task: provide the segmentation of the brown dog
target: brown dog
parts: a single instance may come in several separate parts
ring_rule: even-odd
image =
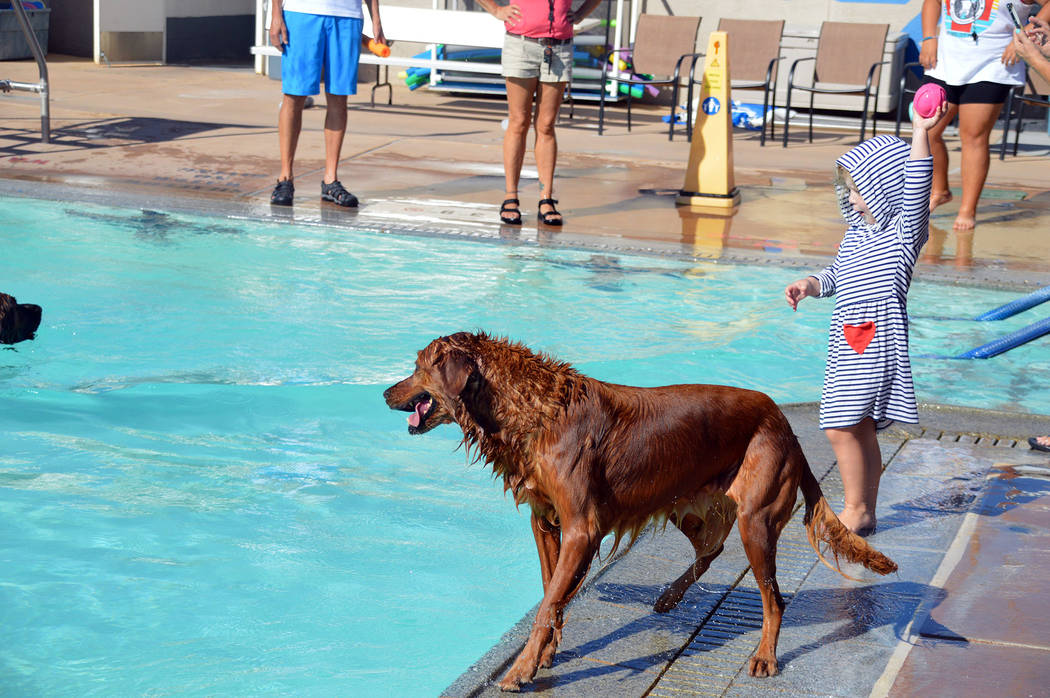
[[[785,416],[769,397],[759,392],[717,385],[683,385],[643,388],[610,384],[584,376],[569,366],[509,341],[480,334],[459,333],[434,340],[418,354],[414,373],[383,393],[389,407],[409,412],[409,433],[422,434],[441,424],[455,422],[462,428],[465,447],[490,464],[519,503],[530,505],[545,591],[528,642],[499,685],[511,691],[530,681],[540,666],[550,667],[561,638],[564,608],[580,587],[602,539],[609,533],[633,538],[651,521],[671,520],[690,540],[697,554],[694,562],[662,595],[653,607],[660,613],[672,609],[716,557],[736,520],[763,602],[762,638],[749,667],[753,677],[777,674],[776,647],[784,604],[775,577],[776,542],[791,514],[800,486],[806,503],[805,523],[810,541],[819,556],[818,540],[827,543],[834,553],[883,575],[896,570],[895,564],[841,524],[825,500]]]
[[[12,344],[33,338],[41,320],[42,310],[40,306],[31,304],[19,304],[14,297],[0,292],[0,343]]]

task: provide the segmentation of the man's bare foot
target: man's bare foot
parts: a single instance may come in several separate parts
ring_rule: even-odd
[[[975,229],[975,216],[964,214],[960,212],[957,216],[953,224],[953,231],[970,231]]]
[[[931,192],[929,205],[929,209],[931,212],[941,205],[950,202],[953,198],[951,191],[943,191],[941,192]]]

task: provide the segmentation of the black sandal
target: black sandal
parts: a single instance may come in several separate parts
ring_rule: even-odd
[[[291,206],[293,203],[294,187],[293,182],[289,179],[278,181],[271,195],[270,201],[271,205]]]
[[[358,198],[342,186],[338,179],[330,183],[327,184],[322,181],[321,190],[321,197],[322,201],[328,201],[344,207],[358,207]]]
[[[1033,450],[1045,452],[1050,452],[1050,447],[1039,443],[1038,438],[1040,437],[1030,437],[1028,440],[1031,449]]]
[[[522,225],[521,211],[519,207],[520,203],[518,198],[508,198],[502,202],[500,210],[500,219],[502,223],[512,225]],[[508,213],[516,214],[513,217],[506,215]],[[515,205],[515,208],[510,208],[509,204]]]
[[[538,221],[544,225],[557,227],[563,225],[563,219],[555,207],[558,201],[550,198],[545,198],[538,201],[538,207],[545,205],[550,205],[552,210],[545,213],[541,211],[537,212]]]

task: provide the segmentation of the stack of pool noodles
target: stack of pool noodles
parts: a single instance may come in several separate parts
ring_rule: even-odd
[[[955,357],[959,359],[984,359],[992,357],[1050,333],[1050,318],[1046,318]],[[1050,300],[1050,285],[976,317],[976,321],[995,321],[1007,318]]]
[[[610,54],[608,61],[612,67],[610,77],[628,80],[652,80],[652,75],[633,73],[632,53],[628,51],[618,56]],[[629,92],[632,98],[640,98],[646,93],[655,98],[659,96],[659,89],[653,85],[631,85],[620,83],[618,87],[619,93],[625,95]],[[607,51],[604,46],[591,46],[586,49],[599,63]],[[607,89],[611,85],[611,81],[606,85]]]

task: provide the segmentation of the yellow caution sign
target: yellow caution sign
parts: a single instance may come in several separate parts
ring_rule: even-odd
[[[696,257],[717,259],[721,257],[727,244],[734,212],[728,209],[719,209],[690,206],[682,206],[677,208],[681,223],[681,242],[692,249]]]
[[[697,110],[685,182],[676,199],[676,204],[716,208],[733,208],[740,203],[740,194],[734,183],[734,172],[732,152],[731,100],[728,48],[728,36],[726,32],[716,31],[710,34],[703,75],[699,106]]]

